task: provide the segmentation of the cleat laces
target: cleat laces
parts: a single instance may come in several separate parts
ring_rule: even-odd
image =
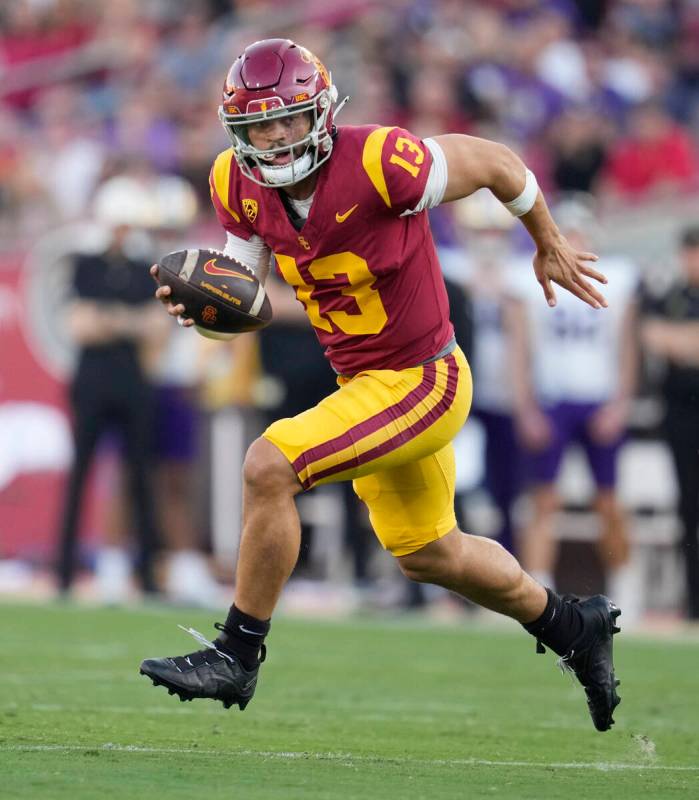
[[[182,657],[177,657],[172,660],[180,671],[187,668],[195,668],[205,664],[210,665],[212,662],[206,657],[211,655],[206,651],[213,651],[219,656],[225,659],[231,663],[234,663],[234,659],[229,654],[222,651],[214,643],[210,641],[202,634],[190,627],[188,628],[178,624],[178,627],[190,635],[206,648],[205,650],[200,650]]]
[[[571,650],[570,652],[558,658],[556,662],[556,665],[560,670],[563,675],[569,674],[574,683],[577,676],[572,666],[570,665],[569,660],[573,658],[576,650]]]
[[[235,659],[228,653],[220,649],[215,642],[210,641],[202,634],[192,627],[185,627],[179,624],[179,628],[193,637],[202,645],[207,649],[215,651],[217,654],[231,663],[235,663]],[[209,663],[206,659],[204,651],[198,651],[183,657],[178,657],[187,660],[198,657],[201,653],[202,658],[195,664],[190,663],[190,665],[197,666],[204,662]],[[259,663],[264,662],[266,657],[266,647],[263,643],[260,648]],[[218,630],[226,632],[225,626],[219,623],[215,623],[214,627]]]

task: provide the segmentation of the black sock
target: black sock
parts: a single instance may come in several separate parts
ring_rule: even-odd
[[[221,647],[237,657],[247,670],[257,666],[260,660],[260,652],[265,638],[271,627],[271,620],[263,621],[242,612],[233,604],[230,609],[221,634],[216,641]]]
[[[575,603],[565,600],[559,595],[547,588],[548,601],[545,609],[539,618],[529,623],[523,623],[523,627],[537,639],[537,652],[545,652],[541,645],[545,645],[562,657],[569,650],[570,646],[578,637],[582,630],[582,617]]]

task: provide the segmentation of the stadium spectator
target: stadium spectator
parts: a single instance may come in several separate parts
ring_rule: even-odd
[[[65,0],[61,2],[35,3],[30,0],[10,0],[0,12],[0,62],[5,70],[3,91],[5,102],[19,109],[30,109],[37,101],[46,87],[71,77],[73,71],[71,66],[80,49],[90,40],[92,32],[91,15],[84,16],[81,12],[83,4],[80,0]]]
[[[221,54],[223,47],[223,30],[210,24],[208,9],[203,4],[190,6],[180,18],[177,24],[168,35],[164,37],[161,46],[162,50],[158,60],[159,70],[166,84],[177,87],[179,99],[190,98],[195,101],[200,92],[208,93],[211,80],[221,66]]]
[[[600,261],[609,281],[606,287],[611,306],[602,314],[562,296],[556,309],[548,309],[522,276],[511,286],[510,343],[518,435],[526,452],[525,472],[532,485],[532,516],[521,538],[521,554],[526,569],[544,585],[555,586],[554,571],[558,550],[554,528],[561,501],[556,485],[564,453],[576,442],[584,448],[596,486],[594,505],[602,524],[597,547],[608,574],[608,591],[620,591],[629,549],[626,518],[616,495],[617,456],[622,442],[636,379],[635,315],[636,269],[627,259],[607,256]],[[556,221],[569,240],[582,249],[590,245],[590,233],[596,224],[589,205],[577,198],[564,201],[554,210]]]
[[[106,150],[97,128],[97,121],[91,114],[77,88],[73,86],[60,86],[44,92],[36,114],[41,123],[41,136],[32,142],[32,162],[35,175],[44,187],[60,220],[68,221],[83,218],[89,214],[89,203],[105,167],[106,159]]]
[[[687,132],[674,122],[655,100],[640,105],[631,112],[629,123],[629,133],[611,147],[605,169],[605,189],[628,200],[653,197],[666,197],[673,193],[695,189],[697,185],[699,163],[695,146]]]
[[[693,144],[686,139],[697,131],[695,64],[696,11],[691,4],[585,3],[559,0],[554,3],[411,3],[399,14],[368,2],[335,12],[291,4],[275,21],[278,27],[298,25],[298,33],[324,52],[331,46],[342,54],[344,88],[356,99],[348,121],[408,124],[432,134],[448,129],[471,130],[512,142],[535,164],[542,183],[548,185],[542,152],[534,163],[532,150],[553,123],[555,186],[595,190],[600,147],[613,153],[609,168],[611,187],[632,198],[647,184],[668,178],[675,187],[691,180]],[[3,71],[0,104],[21,114],[22,133],[37,142],[37,148],[17,146],[18,173],[28,175],[35,171],[38,151],[54,124],[43,110],[46,93],[60,84],[79,90],[82,107],[72,113],[70,140],[103,149],[102,158],[111,159],[120,152],[141,154],[160,170],[180,172],[191,179],[204,200],[203,168],[225,142],[205,112],[222,52],[238,51],[240,34],[232,21],[262,30],[269,24],[269,4],[240,7],[218,0],[139,4],[126,0],[99,6],[86,0],[52,0],[42,3],[14,0],[0,8],[0,61]],[[653,98],[673,113],[670,131],[652,146],[666,151],[665,166],[652,154],[639,156],[640,172],[626,162],[637,145],[632,107]],[[30,235],[37,223],[80,212],[79,201],[54,210],[32,207],[32,199],[21,197],[19,214],[31,218],[19,228]],[[568,119],[561,131],[556,120],[571,102],[584,108],[590,122],[579,132]],[[87,159],[75,159],[79,176],[95,158],[90,152]],[[596,124],[597,137],[587,130]]]
[[[556,190],[561,193],[581,192],[590,193],[596,189],[598,178],[605,162],[605,156],[610,136],[607,123],[603,117],[595,115],[589,107],[577,107],[568,109],[552,123],[549,133],[551,168],[553,182]]]
[[[684,4],[680,11],[679,37],[675,50],[675,68],[667,93],[668,108],[676,119],[696,134],[699,129],[699,7],[695,4]]]
[[[661,391],[665,402],[665,434],[673,456],[679,493],[678,508],[682,532],[680,548],[685,566],[686,586],[686,613],[690,620],[699,620],[699,325],[699,226],[685,229],[680,238],[680,261],[683,275],[659,298],[648,297],[644,310],[644,320],[641,330],[643,344],[648,352],[663,359],[668,366]]]

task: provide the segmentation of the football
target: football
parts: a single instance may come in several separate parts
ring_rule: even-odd
[[[229,338],[236,334],[260,329],[269,324],[272,318],[272,309],[264,288],[251,269],[218,251],[207,249],[188,249],[169,253],[158,262],[158,283],[171,287],[173,304],[184,304],[186,311],[184,316],[193,319],[198,332],[211,338]]]

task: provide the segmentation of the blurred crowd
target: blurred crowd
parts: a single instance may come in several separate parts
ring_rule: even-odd
[[[34,236],[48,226],[83,215],[98,182],[127,162],[141,161],[157,171],[187,176],[204,200],[211,159],[227,145],[216,116],[223,75],[245,42],[269,35],[290,35],[315,51],[334,73],[341,93],[353,97],[341,122],[403,124],[419,134],[457,131],[484,135],[510,143],[527,159],[545,190],[591,191],[632,202],[696,188],[699,127],[699,5],[691,0],[500,0],[482,3],[459,0],[350,0],[340,3],[210,0],[7,0],[0,9],[0,207],[4,237]]]
[[[143,590],[165,589],[180,601],[216,602],[216,578],[200,552],[211,545],[211,530],[195,512],[197,477],[207,459],[199,414],[232,407],[256,409],[252,429],[273,417],[297,413],[332,389],[332,379],[301,313],[280,314],[263,337],[242,337],[230,345],[206,344],[169,327],[132,325],[153,301],[139,276],[157,254],[186,244],[221,247],[224,238],[210,209],[208,177],[212,161],[229,144],[216,114],[224,74],[245,43],[269,36],[289,36],[313,50],[331,70],[341,96],[352,96],[338,124],[399,124],[422,136],[458,131],[503,141],[520,153],[553,203],[576,195],[569,227],[593,237],[606,210],[637,209],[699,194],[699,3],[694,0],[409,0],[324,2],[287,0],[7,0],[0,8],[0,250],[18,252],[53,229],[89,219],[111,231],[111,242],[91,249],[76,241],[65,326],[80,358],[69,381],[77,452],[57,535],[58,586],[68,592],[79,560],[76,536],[85,477],[103,428],[120,427],[122,440],[114,446],[127,468],[110,506],[104,545],[95,565],[105,599],[121,600],[131,566],[124,547],[127,505],[133,505],[140,549],[135,561]],[[536,370],[566,372],[565,356],[539,367],[522,351],[514,379],[503,361],[513,330],[526,330],[528,298],[500,268],[521,258],[522,240],[482,202],[435,210],[432,221],[450,285],[451,311],[476,372],[476,413],[484,433],[485,482],[501,519],[490,532],[516,550],[512,506],[522,486],[513,452],[520,442],[537,452],[557,436],[552,408],[597,405],[604,454],[587,452],[598,489],[595,502],[602,521],[600,558],[613,580],[629,560],[627,525],[614,492],[615,460],[644,371],[636,362],[641,339],[649,355],[672,360],[672,348],[658,327],[660,319],[694,320],[694,295],[684,302],[684,315],[639,292],[638,265],[624,265],[615,330],[594,329],[590,319],[560,312],[550,339],[608,351],[604,379],[580,399],[569,386],[537,396]],[[553,490],[564,439],[546,464],[538,464],[543,491],[534,497],[524,556],[531,571],[553,586],[555,557],[551,525],[561,501]],[[351,491],[338,499],[357,586],[370,582],[373,541]],[[313,575],[313,526],[313,508],[308,508],[299,574]],[[697,523],[692,482],[683,488],[686,545]],[[153,577],[153,556],[162,545],[171,553],[168,578]],[[699,252],[699,234],[675,232],[676,250]],[[124,278],[111,282],[84,277],[96,261]],[[699,568],[687,578],[697,583],[690,616],[699,616]],[[688,405],[686,430],[699,430],[699,415]],[[143,448],[149,420],[160,443]],[[674,361],[696,372],[699,368],[685,352]],[[421,604],[424,596],[406,593],[399,602]],[[102,379],[106,365],[114,378],[111,389]],[[643,313],[657,323],[643,331]]]

